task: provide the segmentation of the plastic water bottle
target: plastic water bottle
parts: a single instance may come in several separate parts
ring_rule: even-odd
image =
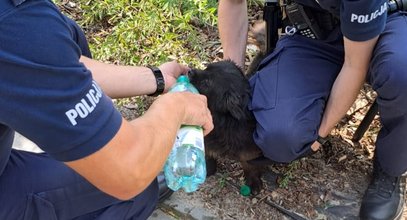
[[[204,150],[203,133],[202,127],[187,125],[182,125],[178,132],[174,145],[164,167],[164,172],[167,184],[170,189],[176,191],[183,187],[185,192],[192,192],[197,190],[199,185],[205,181],[206,175],[206,166]],[[182,74],[177,80],[176,84],[169,90],[172,92],[189,91],[195,93],[199,93],[197,89],[190,83],[188,77]]]

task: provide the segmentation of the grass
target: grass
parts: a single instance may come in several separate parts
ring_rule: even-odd
[[[217,34],[217,9],[218,1],[214,0],[145,0],[141,1],[131,0],[70,0],[76,4],[74,12],[69,13],[85,31],[89,42],[92,54],[95,59],[111,63],[142,66],[151,65],[157,66],[171,60],[176,60],[182,64],[194,67],[203,68],[204,64],[214,60],[212,50],[214,45],[221,46]],[[117,104],[122,105],[132,102],[142,107],[144,99],[138,97],[134,99],[117,99]],[[250,0],[248,5],[261,4],[262,0]],[[65,3],[58,1],[56,3],[60,5]],[[216,40],[210,40],[210,35]]]
[[[88,37],[92,53],[95,59],[115,63],[131,65],[158,65],[167,61],[176,59],[183,64],[203,67],[202,63],[207,63],[214,59],[210,54],[209,44],[213,43],[208,38],[209,34],[215,35],[217,41],[216,44],[220,44],[217,35],[217,0],[145,0],[141,1],[131,0],[73,0],[78,7],[76,20],[85,31]],[[248,0],[249,7],[263,4],[264,0]]]
[[[293,179],[294,177],[293,173],[298,169],[299,165],[300,164],[298,160],[292,162],[287,166],[286,170],[283,175],[281,179],[278,182],[280,188],[284,188],[287,189],[290,183]]]
[[[79,23],[87,32],[92,53],[96,59],[115,63],[131,65],[158,65],[164,62],[175,59],[184,64],[192,64],[199,67],[202,61],[207,61],[209,58],[204,47],[207,40],[201,30],[207,28],[216,28],[217,20],[216,14],[217,6],[217,1],[213,0],[146,0],[142,1],[126,0],[102,0],[98,1],[78,0],[78,3],[83,12]]]

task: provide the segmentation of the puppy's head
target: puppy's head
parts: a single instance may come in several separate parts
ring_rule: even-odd
[[[249,100],[250,92],[250,87],[247,79],[240,68],[232,61],[219,61],[208,65],[205,70],[192,69],[189,75],[191,83],[197,88],[199,92],[207,97],[208,101],[208,106],[215,118],[217,114],[225,115],[229,115],[238,120],[247,117],[247,104]]]

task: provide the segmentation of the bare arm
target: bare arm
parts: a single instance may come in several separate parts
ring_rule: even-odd
[[[129,122],[123,119],[122,125],[113,139],[98,151],[84,158],[65,163],[101,190],[120,199],[130,199],[144,190],[154,179],[162,168],[171,149],[177,132],[181,124],[202,125],[206,134],[213,129],[212,119],[204,96],[186,92],[181,93],[170,93],[160,96],[143,116]],[[155,77],[150,69],[145,67],[122,66],[107,64],[81,56],[80,60],[91,71],[92,75],[107,95],[113,98],[126,97],[153,93],[156,89]],[[159,67],[165,79],[166,92],[180,74],[187,72],[187,68],[175,62],[164,63]]]
[[[102,88],[107,95],[112,98],[121,98],[141,95],[152,94],[156,89],[156,80],[151,70],[147,67],[129,66],[122,66],[104,63],[82,56],[80,60],[87,68],[91,70],[93,77]],[[175,62],[169,62],[161,65],[159,67],[163,74],[165,81],[165,91],[167,91],[181,73],[186,73],[188,69],[185,67]]]
[[[143,191],[154,179],[162,168],[168,154],[172,147],[176,133],[181,124],[203,125],[205,134],[213,129],[212,119],[209,111],[207,108],[206,97],[188,92],[181,93],[168,93],[159,97],[144,115],[130,122],[124,120],[118,132],[110,142],[98,151],[84,158],[65,163],[70,167],[83,176],[94,185],[103,191],[111,195],[120,199],[128,199],[133,197]]]
[[[244,67],[247,37],[248,27],[247,5],[246,0],[220,0],[218,10],[218,14],[219,32],[224,54],[224,59],[230,59],[237,63],[239,66]]]
[[[344,38],[345,54],[345,60],[342,68],[332,88],[330,96],[322,120],[319,131],[319,135],[323,137],[327,136],[333,128],[346,113],[356,99],[362,85],[363,85],[367,73],[372,52],[377,41],[378,37],[367,41],[361,42],[352,41],[348,39]],[[312,146],[313,150],[317,150],[319,148],[319,144],[315,142]]]

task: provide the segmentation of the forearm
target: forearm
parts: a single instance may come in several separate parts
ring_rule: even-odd
[[[343,117],[354,102],[359,92],[361,87],[364,82],[364,74],[355,74],[344,66],[338,76],[332,88],[331,92],[321,123],[319,131],[319,135],[323,137],[327,136],[334,127],[341,119]]]
[[[70,167],[83,176],[94,185],[103,191],[111,195],[121,199],[128,199],[133,197],[141,192],[151,183],[162,168],[175,140],[176,134],[181,124],[188,124],[202,126],[207,134],[213,128],[212,119],[207,104],[205,96],[185,92],[180,93],[168,93],[157,98],[144,115],[132,121],[128,122],[124,120],[117,134],[104,146],[99,150],[90,155],[80,159],[65,163]]]
[[[346,113],[354,102],[365,80],[369,65],[373,49],[377,41],[377,37],[371,40],[363,42],[354,42],[347,39],[344,40],[345,44],[345,60],[342,68],[333,86],[322,120],[319,131],[319,136],[327,136],[333,128],[341,119]]]
[[[218,14],[219,34],[223,49],[223,59],[230,59],[236,62],[239,66],[244,67],[245,56],[247,37],[248,26],[247,5],[246,0],[220,0],[219,5]]]
[[[145,67],[129,66],[121,66],[109,64],[90,59],[82,56],[80,61],[84,63],[87,68],[92,72],[92,75],[95,80],[107,95],[112,98],[121,98],[154,93],[156,86],[156,81],[154,76],[152,72],[149,68]]]
[[[137,148],[133,148],[131,152],[122,152],[126,154],[130,153],[134,155],[134,158],[130,158],[129,162],[133,162],[137,164],[137,168],[134,172],[135,176],[146,178],[147,182],[155,178],[157,174],[162,168],[173,146],[177,132],[182,124],[182,117],[184,114],[183,104],[179,103],[168,103],[170,104],[158,105],[156,106],[152,105],[148,111],[143,116],[140,120],[134,120],[129,123],[139,132],[133,134],[135,140],[137,140]],[[167,106],[164,112],[162,106]],[[165,101],[173,102],[173,100],[167,100]]]
[[[129,199],[140,193],[154,180],[161,169],[172,147],[176,133],[182,122],[183,110],[173,106],[182,106],[186,103],[175,103],[170,99],[166,99],[164,103],[156,107],[152,106],[144,115],[130,122],[124,120],[118,132],[112,140],[105,146],[98,151],[82,159],[66,163],[72,168],[101,190],[111,195],[124,200]],[[164,104],[168,106],[165,111],[162,108]],[[174,98],[175,101],[180,99]]]

